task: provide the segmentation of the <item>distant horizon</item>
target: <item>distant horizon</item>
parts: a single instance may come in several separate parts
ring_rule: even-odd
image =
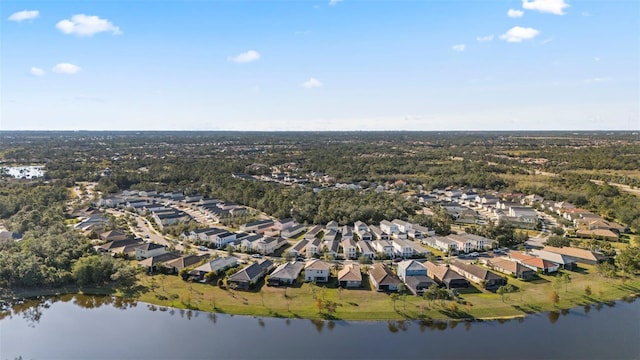
[[[633,129],[629,130],[621,129],[604,130],[598,129],[585,129],[581,130],[571,129],[531,130],[188,130],[190,129],[182,130],[121,130],[116,129],[108,130],[58,130],[54,129],[34,130],[23,130],[19,129],[13,130],[0,130],[0,135],[4,133],[18,133],[22,132],[29,133],[107,133],[111,132],[116,133],[573,133],[577,134],[598,133],[629,133],[631,134],[640,133],[640,129]]]
[[[609,130],[640,130],[640,2],[568,0],[446,1],[279,0],[121,1],[81,1],[3,0],[0,30],[2,34],[0,130],[108,130],[139,131],[156,128],[165,131],[491,131],[576,129]]]

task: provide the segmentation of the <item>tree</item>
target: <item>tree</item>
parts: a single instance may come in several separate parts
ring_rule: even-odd
[[[591,296],[592,294],[592,290],[590,286],[588,285],[586,285],[584,291],[585,291],[585,295],[587,296]]]
[[[216,276],[217,275],[215,271],[209,271],[211,272],[207,272],[204,276],[204,280],[207,282],[211,282]]]
[[[567,247],[571,245],[571,240],[568,238],[561,236],[550,236],[545,243],[545,245],[556,247],[563,247],[567,246]]]
[[[390,296],[391,302],[392,300],[393,310],[396,311],[396,301],[398,300],[399,296],[397,293],[392,293]]]
[[[602,276],[606,278],[615,278],[616,276],[616,271],[615,266],[607,262],[603,262],[601,263],[600,263],[596,266],[597,272],[600,276]]]
[[[225,248],[225,249],[230,257],[231,256],[234,254],[234,247],[232,245],[228,244]]]
[[[402,282],[398,284],[397,289],[398,293],[402,295],[403,294],[404,294],[406,290],[406,285]]]
[[[562,280],[565,286],[565,292],[569,291],[568,290],[568,284],[571,283],[571,279],[570,275],[565,273],[565,274],[562,275]]]
[[[628,274],[634,274],[638,270],[640,270],[640,247],[633,246],[629,246],[618,254],[616,258],[616,263],[623,272],[625,276]]]
[[[358,259],[358,262],[361,264],[372,264],[372,262],[371,258],[365,255],[361,255]]]
[[[179,271],[179,275],[182,279],[182,280],[186,281],[187,280],[189,276],[189,272],[188,272],[187,268],[184,268]]]

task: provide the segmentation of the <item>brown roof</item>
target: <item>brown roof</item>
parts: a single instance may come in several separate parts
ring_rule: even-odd
[[[400,279],[387,268],[387,267],[380,263],[376,263],[371,266],[369,271],[369,275],[373,278],[378,285],[396,285],[401,283]]]
[[[350,264],[345,264],[344,268],[338,272],[338,281],[362,281],[362,275],[360,269],[359,263],[348,263]]]
[[[181,257],[174,260],[168,261],[165,264],[166,267],[170,267],[175,268],[179,270],[196,264],[202,260],[207,255],[187,255]]]
[[[549,246],[544,246],[543,250],[556,253],[565,255],[581,259],[596,261],[606,258],[602,255],[588,250],[570,247],[564,247],[560,248]]]
[[[305,269],[320,270],[330,270],[330,268],[329,264],[328,264],[323,261],[315,259],[314,259],[307,262],[304,267]]]
[[[463,271],[483,280],[487,280],[495,278],[499,278],[499,276],[493,273],[486,269],[476,265],[466,263],[462,261],[457,260],[453,259],[455,260],[451,260],[451,266],[454,266]]]

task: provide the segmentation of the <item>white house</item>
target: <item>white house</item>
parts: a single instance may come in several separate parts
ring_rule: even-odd
[[[386,220],[384,220],[380,222],[380,230],[388,234],[394,234],[399,233],[399,229],[398,225]]]
[[[394,257],[395,253],[395,250],[393,244],[388,240],[376,240],[371,242],[372,245],[376,252],[382,253],[389,257]]]
[[[391,242],[394,249],[395,256],[398,257],[407,258],[413,256],[413,248],[409,242],[409,241],[401,239],[392,239]]]
[[[310,282],[328,282],[330,275],[330,268],[328,264],[320,260],[314,259],[306,262],[304,267],[305,275],[305,281]]]
[[[340,245],[342,246],[344,258],[347,259],[356,259],[357,257],[357,249],[356,242],[352,239],[343,239]]]
[[[147,258],[161,255],[167,252],[165,246],[159,244],[153,243],[145,243],[135,248],[135,256],[137,260],[147,259]]]

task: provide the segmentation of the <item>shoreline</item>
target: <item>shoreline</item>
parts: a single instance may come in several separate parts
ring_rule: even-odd
[[[541,313],[569,311],[575,308],[587,306],[594,306],[632,299],[636,300],[640,295],[639,291],[631,291],[625,295],[617,297],[604,297],[595,301],[577,303],[573,302],[564,306],[546,307],[534,312],[522,312],[518,314],[510,314],[491,316],[453,317],[441,315],[436,317],[428,316],[411,316],[403,315],[398,311],[394,311],[395,317],[380,317],[372,316],[367,318],[343,316],[338,317],[320,313],[316,313],[311,316],[301,316],[294,313],[282,313],[270,311],[266,313],[257,306],[242,308],[248,311],[227,311],[223,308],[216,308],[212,311],[196,305],[188,305],[181,303],[157,301],[153,301],[142,296],[130,297],[126,296],[121,292],[109,287],[94,287],[82,289],[73,286],[68,287],[45,289],[17,289],[13,295],[13,300],[16,301],[68,295],[103,296],[109,296],[125,300],[129,300],[153,306],[172,308],[178,310],[191,310],[233,316],[246,316],[258,318],[302,319],[315,321],[319,320],[334,321],[365,322],[412,321],[443,321],[466,322],[500,321],[517,319]],[[443,304],[441,309],[447,309]],[[640,282],[637,278],[632,281]],[[454,302],[448,301],[448,305]]]

